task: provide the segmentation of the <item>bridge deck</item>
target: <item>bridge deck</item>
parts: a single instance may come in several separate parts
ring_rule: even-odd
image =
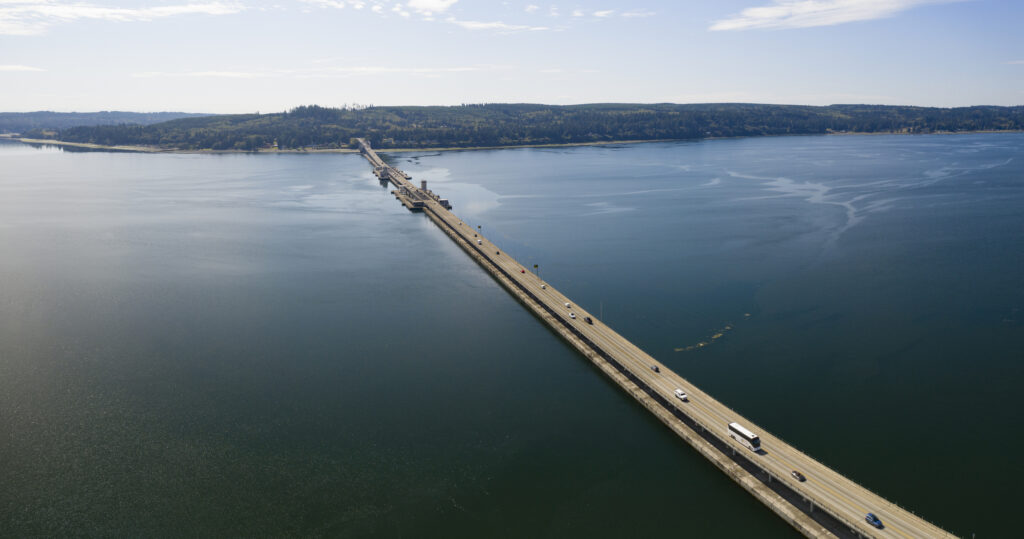
[[[524,304],[684,439],[803,534],[811,537],[848,536],[907,538],[920,537],[937,538],[954,536],[865,488],[805,454],[723,404],[637,347],[528,269],[434,200],[426,199],[422,210],[484,268]],[[760,437],[763,451],[755,454],[728,436],[727,425],[732,422],[739,423]],[[766,481],[782,482],[797,499],[793,504],[767,485]],[[835,519],[832,526],[825,526],[807,514],[822,510]],[[871,511],[883,521],[885,528],[876,529],[865,522],[864,515]],[[673,393],[678,387],[688,394],[689,402],[681,402]],[[807,478],[801,483],[790,475],[795,469]],[[418,189],[403,178],[391,180],[412,189]],[[759,478],[743,468],[758,470],[770,479]],[[367,153],[380,160],[367,145]],[[800,498],[808,502],[799,506]]]

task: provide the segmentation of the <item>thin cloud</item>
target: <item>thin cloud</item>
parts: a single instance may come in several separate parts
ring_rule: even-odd
[[[364,73],[373,74],[381,73],[394,74],[435,74],[489,71],[501,69],[501,66],[483,65],[477,66],[435,67],[398,67],[376,66],[344,66],[323,68],[310,71],[314,74],[321,73],[349,73],[360,74]]]
[[[285,73],[275,72],[249,72],[227,71],[206,71],[184,72],[159,72],[152,71],[132,74],[132,77],[137,78],[237,78],[241,79],[260,78],[283,76]]]
[[[151,71],[135,73],[131,77],[138,78],[217,78],[240,79],[292,77],[313,78],[336,78],[340,76],[387,74],[410,75],[421,75],[434,76],[446,73],[480,72],[501,70],[507,68],[497,65],[478,65],[472,66],[438,67],[399,67],[377,66],[333,66],[298,69],[291,69],[256,71],[213,70],[181,72],[169,72]]]
[[[5,0],[0,3],[0,35],[36,35],[44,33],[51,25],[83,19],[99,20],[115,22],[150,21],[161,18],[183,15],[224,15],[238,13],[246,8],[240,3],[211,2],[136,8],[108,7],[85,3],[65,3],[49,0]]]
[[[599,18],[603,18],[611,16],[614,12],[614,10],[604,10],[602,11],[597,11],[593,13],[594,16]]]
[[[770,5],[746,8],[737,15],[717,21],[708,29],[713,31],[740,30],[767,28],[786,29],[836,25],[845,23],[889,17],[906,10],[922,5],[958,2],[964,0],[776,0]]]
[[[540,9],[539,6],[532,4],[528,5],[524,8],[524,12],[531,13],[535,12]]]
[[[626,18],[643,18],[653,16],[655,15],[655,12],[646,10],[632,10],[625,12],[621,13],[620,16]]]
[[[1015,60],[1013,61],[1009,61],[1005,62],[1005,64],[1010,65],[1024,65],[1024,60]]]
[[[495,30],[503,32],[542,31],[548,30],[551,28],[540,26],[513,25],[498,21],[487,21],[489,22],[480,21],[458,20],[453,17],[449,17],[444,21],[469,30]]]
[[[410,0],[406,3],[409,9],[418,13],[428,16],[445,12],[459,0]]]
[[[30,66],[18,65],[0,65],[0,72],[40,72],[45,71],[44,69]]]
[[[299,0],[300,2],[309,4],[321,7],[330,8],[343,9],[346,7],[346,2],[339,0]]]

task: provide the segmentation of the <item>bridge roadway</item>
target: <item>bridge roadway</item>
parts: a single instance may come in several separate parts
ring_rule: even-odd
[[[688,417],[727,446],[770,475],[772,481],[782,481],[794,492],[809,502],[812,511],[823,510],[850,529],[852,534],[866,537],[919,538],[956,537],[861,486],[800,451],[718,401],[637,347],[533,273],[451,212],[430,199],[424,206],[425,213],[472,255],[507,288],[510,284],[539,301],[548,316],[537,313],[551,325],[558,324],[589,341],[598,354],[602,352],[623,367],[633,377],[661,397],[662,401]],[[727,425],[732,422],[739,423],[760,437],[763,451],[755,454],[728,436]],[[833,536],[823,528],[797,524],[790,522],[808,536]],[[883,521],[884,529],[877,529],[865,522],[864,515],[871,511]],[[678,387],[688,394],[689,402],[681,402],[673,393]],[[807,481],[801,482],[790,476],[793,469],[803,474]],[[588,324],[584,317],[590,317],[594,324]],[[660,372],[654,372],[652,365],[658,366]],[[575,320],[568,315],[575,312]]]

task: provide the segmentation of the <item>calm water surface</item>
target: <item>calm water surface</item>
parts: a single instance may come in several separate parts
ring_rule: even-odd
[[[668,431],[523,309],[423,216],[408,213],[377,183],[364,159],[354,155],[155,155],[79,153],[0,143],[0,535],[506,537],[580,535],[614,537],[684,533],[696,537],[792,537],[792,530]],[[1019,391],[1024,374],[1024,134],[953,136],[787,137],[582,148],[391,154],[388,158],[450,199],[461,216],[641,347],[726,403],[848,476],[961,536],[1015,536],[1016,491],[1024,475],[1013,453],[1021,443]]]

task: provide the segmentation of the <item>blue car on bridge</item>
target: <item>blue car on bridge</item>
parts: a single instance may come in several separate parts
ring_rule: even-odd
[[[881,520],[877,516],[872,513],[866,513],[865,519],[868,523],[877,528],[881,529],[884,527]]]

